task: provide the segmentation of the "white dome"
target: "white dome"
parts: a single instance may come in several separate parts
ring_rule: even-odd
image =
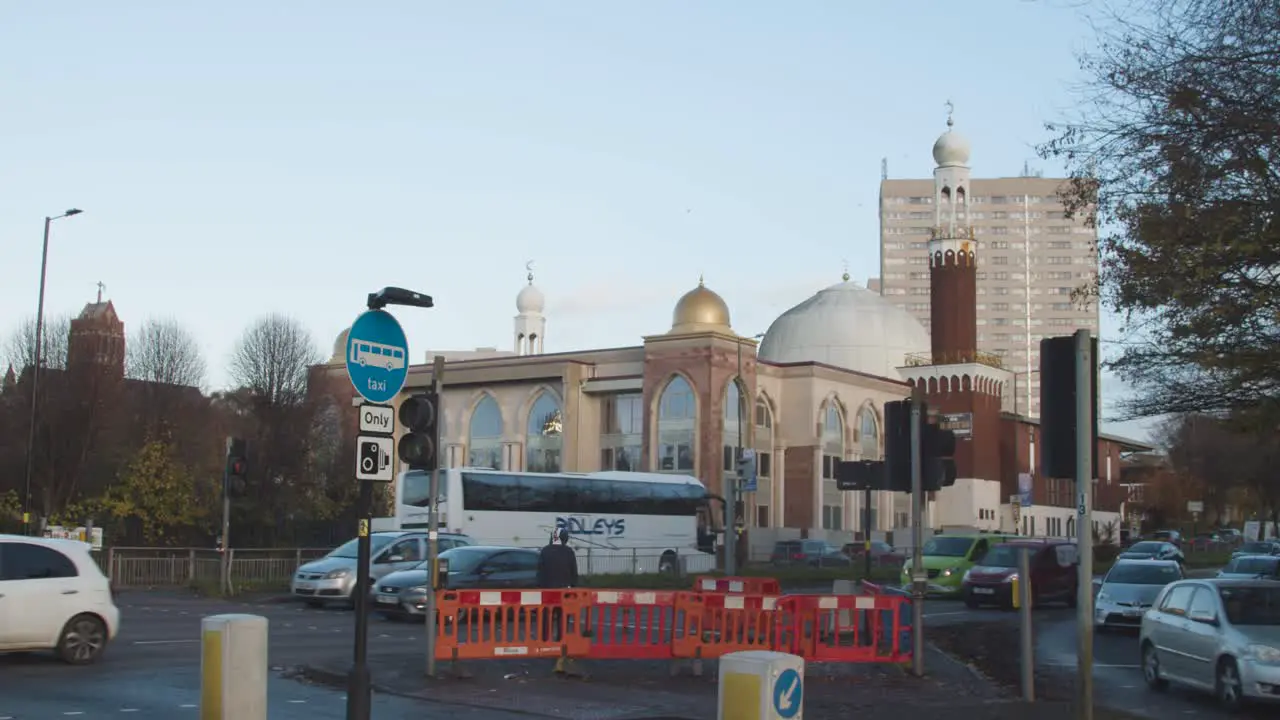
[[[772,323],[760,344],[757,355],[760,360],[775,363],[817,362],[881,377],[900,379],[898,368],[906,365],[907,354],[930,352],[929,334],[916,318],[876,294],[852,282],[846,281],[827,288],[785,312]]]
[[[970,158],[970,143],[962,136],[949,128],[938,138],[933,147],[933,156],[938,167],[966,166]]]
[[[542,292],[530,280],[529,284],[524,287],[519,293],[516,300],[517,311],[522,314],[542,314],[545,308],[545,298]]]
[[[333,346],[333,353],[330,360],[330,364],[338,364],[345,363],[346,354],[350,329],[348,328],[342,331],[335,339]]]

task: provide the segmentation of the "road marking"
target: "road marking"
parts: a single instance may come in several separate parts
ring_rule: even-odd
[[[137,708],[124,708],[120,709],[120,713],[131,713],[138,712],[141,710]]]
[[[183,704],[179,706],[179,707],[183,709],[189,709],[196,708],[199,706],[195,704]]]
[[[166,640],[133,641],[133,645],[159,645],[182,644],[188,644],[199,643],[200,639],[170,639]]]
[[[1142,665],[1132,664],[1116,664],[1094,663],[1092,668],[1099,669],[1140,669]],[[1078,664],[1074,662],[1068,663],[1062,661],[1057,663],[1037,663],[1043,667],[1077,668]]]
[[[65,716],[79,716],[85,713],[82,711],[64,711],[63,714]]]
[[[304,704],[308,701],[299,699],[295,699],[293,700],[289,700],[288,702],[292,704]]]
[[[966,615],[974,614],[968,611],[948,611],[950,612],[930,613],[925,613],[924,618]]]

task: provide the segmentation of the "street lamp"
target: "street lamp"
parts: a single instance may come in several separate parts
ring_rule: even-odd
[[[41,370],[43,345],[43,310],[45,293],[50,227],[53,221],[79,214],[83,211],[74,207],[57,216],[45,216],[44,225],[38,303],[34,343],[34,360],[31,379],[31,405],[29,419],[29,434],[27,447],[22,514],[24,533],[31,534],[30,517],[31,484],[33,471],[38,403],[39,375]]]

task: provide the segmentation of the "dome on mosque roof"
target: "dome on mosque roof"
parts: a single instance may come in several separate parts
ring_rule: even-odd
[[[673,314],[671,334],[713,331],[732,332],[728,306],[721,296],[706,287],[701,278],[697,287],[686,293],[677,301]]]
[[[522,314],[542,314],[545,308],[545,297],[541,290],[536,287],[531,281],[517,294],[516,304],[518,312]]]
[[[342,331],[334,340],[332,357],[329,362],[331,364],[344,364],[346,356],[350,327]]]
[[[847,279],[828,287],[780,315],[770,326],[760,344],[757,355],[760,360],[773,363],[816,362],[882,377],[899,379],[898,368],[906,365],[907,355],[930,352],[929,333],[914,316],[875,293]]]
[[[948,116],[947,125],[947,130],[938,138],[933,147],[933,156],[938,167],[966,166],[970,158],[970,144],[966,138],[953,130],[953,119]]]

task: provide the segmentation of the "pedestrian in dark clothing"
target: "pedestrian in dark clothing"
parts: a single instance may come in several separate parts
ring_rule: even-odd
[[[540,588],[547,589],[567,589],[577,586],[579,580],[576,553],[568,544],[569,534],[567,528],[560,528],[554,534],[551,542],[542,549],[539,556],[537,572],[537,581]],[[563,621],[563,614],[561,608],[555,607],[547,614],[545,607],[542,611],[542,623],[543,637],[556,641],[561,640],[561,625]],[[566,672],[565,658],[561,657],[557,662],[555,669],[557,673]]]

